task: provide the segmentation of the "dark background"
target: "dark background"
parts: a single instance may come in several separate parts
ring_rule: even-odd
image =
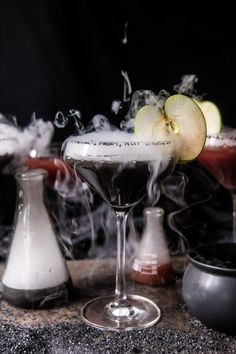
[[[197,93],[216,102],[221,109],[225,124],[236,125],[234,117],[235,65],[235,20],[232,9],[221,4],[209,10],[200,2],[194,3],[189,7],[182,4],[154,2],[134,2],[124,1],[110,2],[105,6],[102,2],[80,1],[59,1],[0,0],[0,112],[16,116],[20,125],[28,123],[33,111],[38,117],[53,120],[57,110],[67,113],[69,109],[78,108],[81,112],[84,120],[90,120],[95,113],[105,113],[109,118],[112,99],[123,97],[123,81],[121,70],[127,71],[133,89],[150,89],[157,93],[162,89],[172,91],[174,85],[179,83],[183,74],[196,74],[199,80],[196,89]],[[127,45],[122,43],[127,22]]]
[[[53,121],[57,112],[62,111],[65,115],[73,108],[81,111],[84,122],[89,121],[96,113],[102,113],[119,125],[119,118],[114,118],[111,114],[111,104],[114,99],[123,99],[123,78],[120,70],[127,71],[133,90],[142,89],[150,89],[156,93],[163,89],[173,93],[173,86],[179,83],[184,74],[197,74],[198,82],[195,87],[198,94],[217,103],[222,113],[224,124],[236,127],[235,114],[235,25],[234,10],[222,4],[206,10],[204,3],[192,3],[187,6],[183,3],[133,2],[124,1],[110,2],[105,6],[102,2],[80,1],[53,1],[1,0],[0,5],[0,112],[6,115],[16,116],[19,126],[27,126],[34,111],[39,118]],[[208,189],[209,183],[201,182],[196,168],[190,164],[183,172],[192,176],[189,188],[192,192],[193,198]],[[15,192],[14,187],[4,186],[1,191],[1,206],[2,222],[10,222],[12,217],[5,217],[6,210],[13,210],[13,204],[11,199]],[[73,128],[69,126],[62,130],[56,128],[54,139],[63,141]],[[226,192],[216,187],[220,199],[226,201],[226,211],[231,210],[230,201]],[[122,43],[127,25],[127,44]],[[210,184],[215,192],[215,181],[211,180]],[[205,218],[201,213],[196,217]],[[202,205],[197,211],[203,211]]]

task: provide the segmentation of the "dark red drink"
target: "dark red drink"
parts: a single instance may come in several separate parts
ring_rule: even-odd
[[[61,156],[61,142],[52,142],[48,148],[44,152],[38,151],[33,149],[29,157],[25,162],[25,166],[30,169],[43,169],[48,172],[48,176],[46,180],[46,184],[52,187],[54,186],[56,181],[59,183],[64,182],[71,182],[74,178],[74,170],[68,165],[64,161]]]
[[[232,190],[236,190],[236,146],[231,146],[221,145],[223,146],[205,147],[199,156],[198,159],[202,164],[218,181],[221,184],[226,188]]]
[[[25,161],[25,165],[30,169],[45,169],[48,173],[47,183],[51,186],[54,186],[56,179],[60,179],[60,181],[62,181],[67,178],[71,178],[72,177],[74,173],[72,168],[71,168],[67,165],[65,163],[62,159],[53,157],[38,157],[34,158],[30,158]]]
[[[153,286],[165,285],[172,281],[174,275],[172,266],[171,262],[164,264],[160,265],[156,264],[138,263],[138,260],[135,264],[137,269],[132,268],[132,274],[131,274],[134,281],[138,283],[146,285]]]

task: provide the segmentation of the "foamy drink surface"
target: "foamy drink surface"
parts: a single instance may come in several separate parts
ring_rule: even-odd
[[[115,209],[126,209],[138,203],[144,196],[148,194],[148,187],[151,191],[150,185],[155,183],[157,178],[163,175],[174,162],[173,145],[171,141],[140,141],[132,133],[116,132],[96,133],[92,133],[77,137],[74,137],[67,140],[64,152],[64,158],[68,164],[74,167],[80,177],[92,187],[104,200],[109,205]]]
[[[98,161],[103,160],[118,162],[124,162],[133,160],[140,161],[153,161],[163,159],[169,159],[171,154],[173,154],[173,144],[171,140],[150,141],[143,141],[139,139],[133,134],[118,131],[110,132],[95,132],[69,138],[66,143],[64,154],[66,156],[76,160],[94,160]]]

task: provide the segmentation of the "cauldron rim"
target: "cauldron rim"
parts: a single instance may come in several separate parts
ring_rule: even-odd
[[[212,263],[206,261],[208,260],[204,259],[204,255],[201,259],[200,257],[205,253],[207,249],[207,247],[211,247],[212,252],[216,251],[216,254],[220,250],[224,252],[230,251],[230,252],[235,254],[235,260],[236,258],[236,243],[228,242],[221,242],[223,243],[218,243],[210,245],[205,246],[201,246],[189,252],[187,256],[188,260],[195,265],[203,270],[218,273],[222,273],[226,275],[236,275],[236,267],[225,266],[215,265]]]

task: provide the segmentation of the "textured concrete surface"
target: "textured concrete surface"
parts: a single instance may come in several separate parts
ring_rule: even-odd
[[[167,286],[157,287],[145,286],[133,283],[127,273],[129,292],[149,297],[158,304],[162,313],[161,320],[151,328],[121,332],[104,331],[89,327],[82,322],[80,316],[80,307],[91,298],[105,294],[113,293],[114,287],[115,266],[112,260],[95,261],[91,260],[81,260],[77,261],[69,261],[68,265],[74,286],[74,293],[67,306],[45,310],[27,310],[15,307],[2,300],[0,306],[0,353],[92,353],[96,354],[117,353],[193,353],[236,353],[236,337],[207,328],[189,314],[182,300],[181,293],[181,272],[184,266],[182,262],[178,261],[174,263],[176,274],[175,281]],[[3,265],[0,272],[3,273]]]

